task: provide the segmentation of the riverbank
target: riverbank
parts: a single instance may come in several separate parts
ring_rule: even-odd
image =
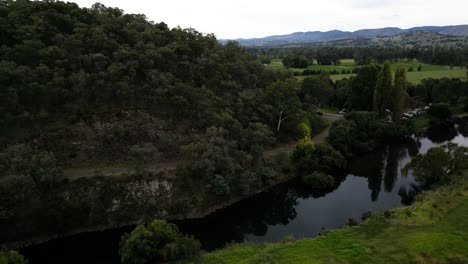
[[[296,240],[292,238],[285,238],[281,243],[253,244],[234,244],[225,248],[204,255],[194,263],[340,263],[468,263],[468,198],[468,171],[464,171],[461,175],[454,176],[454,180],[448,185],[436,187],[435,189],[421,193],[413,205],[375,214],[359,226],[344,228],[328,232],[319,238]]]

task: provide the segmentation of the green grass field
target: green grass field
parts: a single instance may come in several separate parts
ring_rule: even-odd
[[[411,83],[416,84],[420,83],[423,79],[432,78],[454,78],[467,79],[467,69],[456,67],[451,70],[449,66],[437,65],[433,65],[420,63],[415,60],[411,62],[397,62],[391,63],[392,70],[402,67],[407,70],[407,78]],[[336,70],[341,73],[343,70],[347,71],[359,66],[356,66],[353,59],[341,59],[341,65],[333,66],[335,65],[321,65],[315,64],[308,67],[309,70],[316,70],[331,71]],[[267,67],[278,69],[285,69],[280,59],[273,59],[271,64]],[[349,78],[355,74],[334,74],[329,77],[334,81],[346,78]],[[289,71],[296,72],[302,72],[304,69],[293,68]],[[421,72],[417,71],[418,65],[421,65]],[[306,77],[303,76],[296,76],[300,80]],[[408,71],[411,67],[414,71]]]
[[[468,263],[468,171],[464,171],[463,175],[459,175],[450,185],[442,186],[419,195],[416,202],[411,206],[391,210],[391,217],[385,217],[383,213],[376,214],[362,224],[355,227],[349,227],[329,232],[325,235],[314,239],[307,239],[295,240],[290,238],[278,243],[266,244],[234,244],[224,249],[205,254],[193,263],[319,263]]]

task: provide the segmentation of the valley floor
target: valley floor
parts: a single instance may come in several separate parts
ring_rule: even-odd
[[[194,263],[358,263],[468,263],[468,170],[457,176],[450,185],[437,187],[431,191],[424,192],[417,197],[417,201],[411,206],[392,210],[384,214],[383,212],[374,215],[359,226],[343,228],[339,230],[327,232],[324,236],[313,239],[307,239],[295,240],[291,238],[285,238],[283,242],[268,244],[233,244],[224,249],[205,254]]]

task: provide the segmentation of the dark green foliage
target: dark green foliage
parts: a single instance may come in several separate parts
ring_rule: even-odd
[[[448,172],[447,170],[449,165],[450,159],[449,155],[443,148],[439,147],[429,149],[427,153],[422,155],[420,154],[413,158],[410,164],[407,165],[406,169],[411,169],[417,181],[425,185],[425,186],[429,186],[435,183],[446,179]]]
[[[262,167],[261,167],[257,170],[257,174],[264,184],[270,184],[274,182],[278,177],[278,174],[274,168],[264,166]]]
[[[320,107],[328,105],[333,95],[333,91],[328,82],[329,81],[325,82],[315,77],[308,77],[303,80],[300,93],[301,101],[303,102],[307,109],[313,109],[313,106]]]
[[[269,63],[269,57],[253,56],[235,42],[220,44],[213,35],[200,33],[192,29],[170,28],[165,24],[151,22],[143,15],[125,14],[123,10],[96,4],[89,8],[79,8],[77,4],[52,1],[8,1],[0,1],[0,146],[2,150],[14,151],[13,160],[1,173],[25,175],[33,179],[37,188],[43,193],[57,187],[62,177],[60,168],[77,168],[120,164],[131,167],[140,175],[149,173],[149,169],[170,162],[179,164],[180,174],[197,179],[203,187],[212,186],[214,196],[236,192],[243,185],[238,176],[255,174],[262,161],[262,152],[276,142],[272,131],[281,129],[283,122],[285,134],[295,131],[300,118],[301,104],[298,98],[299,84],[296,80],[286,80],[289,74],[268,69],[261,63]],[[27,186],[24,178],[13,179],[2,179],[9,185]],[[12,196],[10,201],[22,201],[24,195]],[[252,180],[258,182],[258,176]]]
[[[387,61],[383,66],[383,67],[378,76],[376,84],[374,91],[373,110],[378,113],[380,117],[385,117],[387,114],[387,109],[390,109],[392,104],[392,97],[393,83],[392,76],[390,68],[390,65]]]
[[[189,258],[193,257],[199,254],[200,247],[200,243],[194,238],[181,235],[176,225],[167,222],[162,220],[156,220],[151,223],[146,225],[139,225],[127,236],[122,237],[121,246],[121,261],[125,264],[146,264],[164,261],[170,261]]]
[[[322,49],[318,49],[316,52],[315,56],[318,64],[323,65],[336,65],[340,63],[339,56],[337,49],[331,48],[324,48]]]
[[[279,132],[284,121],[289,118],[290,119],[294,117],[301,109],[301,103],[298,96],[299,88],[299,83],[294,79],[288,79],[283,81],[278,81],[274,83],[269,87],[268,86],[267,94],[269,102],[275,114],[275,119],[273,120],[276,125],[276,131]]]
[[[9,251],[5,252],[0,252],[0,264],[27,264],[28,262],[24,257],[17,252],[15,251]]]
[[[453,143],[449,143],[440,147],[435,147],[428,150],[426,154],[419,154],[404,168],[404,172],[412,171],[417,181],[426,186],[430,186],[437,183],[444,183],[448,181],[448,177],[458,171],[467,168],[468,160],[468,148],[459,146]]]
[[[406,73],[404,69],[400,68],[396,70],[395,74],[394,83],[391,96],[392,100],[391,105],[392,103],[391,111],[392,109],[392,118],[394,122],[399,121],[403,113],[405,105],[406,91]]]
[[[4,178],[5,182],[17,182],[18,184],[17,188],[27,188],[23,186],[29,186],[31,181],[34,182],[36,189],[44,195],[46,194],[62,181],[63,177],[63,173],[53,153],[38,150],[26,144],[18,144],[7,148],[2,152],[0,152],[0,179]],[[16,194],[22,196],[23,194]],[[30,179],[23,178],[25,177]]]
[[[259,60],[262,64],[271,64],[271,59],[267,56],[261,56],[260,55]]]
[[[335,185],[335,178],[327,174],[316,171],[311,174],[306,175],[301,178],[303,182],[311,187],[319,189],[330,189],[334,187]]]
[[[350,104],[353,110],[358,110],[371,111],[373,103],[374,97],[374,90],[376,86],[377,82],[377,74],[381,71],[381,67],[373,65],[360,68],[357,74],[351,81],[351,93]]]
[[[296,148],[293,154],[292,158],[294,163],[296,167],[296,170],[299,175],[306,175],[311,173],[317,171],[328,173],[333,173],[343,169],[346,167],[346,160],[341,153],[333,148],[330,144],[326,143],[321,143],[314,145],[308,144],[305,142],[301,142]]]
[[[357,141],[357,127],[355,122],[351,120],[342,119],[334,122],[331,126],[329,135],[327,140],[331,146],[337,150],[341,152],[344,156],[348,157],[352,155],[354,151],[354,146]]]
[[[451,118],[452,114],[448,104],[444,103],[442,103],[432,104],[428,111],[428,113],[433,119],[434,120],[442,121],[444,120],[448,120]]]
[[[308,60],[305,56],[295,55],[288,55],[282,60],[283,64],[286,68],[305,68],[309,65],[309,61]]]
[[[351,112],[345,119],[334,122],[331,127],[329,136],[327,140],[335,149],[341,152],[344,156],[349,157],[354,154],[358,154],[368,152],[374,149],[381,144],[396,139],[400,139],[405,137],[413,132],[413,128],[407,123],[391,123],[379,118],[377,113],[371,112]]]
[[[416,86],[415,91],[415,95],[422,99],[426,103],[436,103],[445,102],[454,105],[458,103],[464,98],[468,98],[468,82],[457,79],[441,78],[443,79],[429,79],[423,80],[420,84]]]
[[[391,218],[392,214],[392,212],[388,210],[385,210],[384,213],[384,217],[388,219]]]
[[[229,194],[230,192],[230,188],[224,177],[218,174],[215,174],[210,183],[210,188],[216,195],[220,196],[224,196]]]
[[[7,175],[0,178],[0,211],[8,211],[12,210],[17,205],[26,200],[30,197],[36,192],[34,182],[31,177],[24,175]]]
[[[348,79],[343,79],[341,80],[337,80],[335,84],[335,89],[334,106],[335,106],[340,109],[346,108],[349,109],[351,108],[352,98],[352,90],[351,83],[352,81]],[[358,99],[357,95],[355,98]]]

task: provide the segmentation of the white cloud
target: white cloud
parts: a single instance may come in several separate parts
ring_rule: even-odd
[[[238,38],[261,37],[269,35],[284,34],[300,31],[330,30],[334,29],[347,30],[356,30],[366,28],[391,27],[395,26],[404,28],[428,25],[443,25],[468,24],[468,17],[466,11],[468,7],[468,0],[409,0],[405,1],[397,0],[329,0],[325,1],[307,0],[292,0],[288,1],[270,0],[241,0],[233,1],[211,0],[164,0],[99,0],[105,5],[123,9],[127,13],[138,13],[145,14],[150,20],[167,23],[171,27],[180,26],[184,28],[191,27],[205,33],[213,33],[219,38]],[[81,6],[89,7],[96,1],[90,0],[72,0]]]

